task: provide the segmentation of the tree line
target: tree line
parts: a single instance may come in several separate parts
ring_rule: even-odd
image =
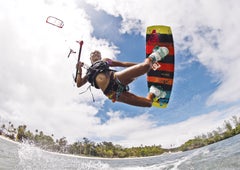
[[[215,130],[206,134],[202,134],[201,136],[197,136],[193,139],[189,140],[179,147],[169,149],[165,149],[160,146],[162,145],[143,146],[126,148],[119,145],[104,141],[100,143],[96,143],[84,137],[81,141],[74,142],[73,144],[68,144],[66,137],[54,140],[54,135],[46,135],[41,131],[35,130],[35,134],[29,130],[27,130],[27,125],[19,125],[16,129],[10,121],[7,125],[3,124],[0,129],[0,134],[13,140],[19,142],[26,142],[34,145],[48,151],[70,154],[85,156],[90,156],[110,158],[142,157],[159,155],[165,152],[185,151],[205,146],[219,141],[236,135],[240,133],[240,120],[237,116],[233,116],[231,120],[225,121],[222,128],[219,127]]]
[[[0,129],[0,135],[2,135],[20,143],[25,142],[29,143],[48,151],[70,154],[85,156],[90,156],[110,158],[115,158],[136,157],[140,157],[158,155],[164,153],[166,150],[161,148],[161,145],[157,146],[156,145],[150,146],[143,146],[137,147],[125,148],[120,145],[115,145],[111,142],[107,142],[105,141],[100,143],[96,143],[84,137],[82,141],[77,141],[72,144],[68,144],[66,137],[63,137],[59,139],[54,140],[54,135],[46,135],[41,131],[35,130],[35,133],[33,133],[29,130],[27,130],[27,125],[19,125],[16,129],[10,121],[7,125],[3,124]]]
[[[219,141],[232,137],[236,135],[240,134],[240,118],[236,116],[232,116],[231,120],[226,121],[225,119],[223,128],[218,127],[217,130],[213,130],[213,131],[206,134],[203,134],[199,136],[197,136],[193,139],[189,140],[179,147],[178,150],[185,151],[201,147],[218,142]]]

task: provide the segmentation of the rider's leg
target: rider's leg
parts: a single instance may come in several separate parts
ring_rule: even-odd
[[[152,60],[150,58],[146,58],[144,61],[144,62],[138,64],[127,68],[121,71],[115,73],[115,75],[119,80],[122,84],[126,85],[133,81],[136,77],[138,77],[146,73],[151,69],[152,65]]]
[[[157,47],[153,49],[153,53],[149,55],[149,57],[145,59],[145,61],[136,65],[132,66],[127,68],[122,71],[118,72],[115,73],[115,76],[119,79],[122,84],[126,85],[133,81],[136,77],[140,76],[148,72],[151,68],[153,63],[162,60],[169,52],[168,48],[164,47],[155,46]]]
[[[151,107],[152,105],[152,100],[154,96],[153,94],[149,94],[146,98],[138,96],[127,91],[125,92],[123,92],[119,97],[117,101],[125,103],[130,105],[144,107]]]

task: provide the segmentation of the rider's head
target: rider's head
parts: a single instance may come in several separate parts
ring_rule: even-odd
[[[91,63],[93,63],[99,60],[101,60],[101,54],[98,50],[94,50],[96,51],[91,52],[90,57]]]

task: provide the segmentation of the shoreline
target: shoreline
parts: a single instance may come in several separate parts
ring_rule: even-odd
[[[20,143],[11,139],[8,139],[10,138],[3,136],[5,135],[0,135],[0,138],[7,141],[12,142],[10,143],[20,144]]]
[[[33,145],[28,144],[26,143],[22,143],[15,141],[12,140],[2,135],[0,135],[0,139],[13,143],[19,145],[23,144],[24,145],[28,145],[29,147],[33,147],[47,153],[57,155],[70,157],[77,158],[97,160],[117,160],[126,159],[124,160],[129,159],[129,160],[134,159],[141,159],[152,158],[168,154],[175,154],[180,152],[166,152],[162,154],[158,155],[142,157],[134,157],[118,158],[111,158],[97,157],[85,156],[70,154],[66,153],[65,155],[65,153],[61,153],[57,152],[49,151],[42,149]]]

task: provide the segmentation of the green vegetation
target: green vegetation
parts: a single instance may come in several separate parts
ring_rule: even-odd
[[[224,127],[222,128],[217,128],[217,130],[215,130],[209,133],[207,133],[207,135],[204,134],[200,136],[196,136],[195,138],[188,141],[178,148],[178,150],[185,151],[201,147],[217,142],[234,136],[240,134],[240,118],[233,116],[230,123],[230,121],[225,121],[224,123]]]
[[[63,137],[54,141],[54,135],[46,135],[41,131],[35,130],[35,134],[28,130],[26,125],[21,125],[16,128],[14,126],[10,121],[7,126],[3,124],[0,129],[0,134],[13,140],[19,142],[27,142],[41,148],[45,150],[62,153],[86,156],[92,156],[110,158],[141,157],[159,155],[165,152],[185,151],[197,148],[211,144],[233,136],[239,134],[240,134],[240,118],[233,116],[230,121],[224,121],[224,128],[219,128],[210,133],[204,134],[188,141],[179,147],[170,149],[164,149],[159,145],[134,147],[128,148],[124,148],[119,145],[115,145],[111,142],[106,142],[96,143],[84,137],[82,141],[75,142],[72,144],[68,144],[66,137]]]

